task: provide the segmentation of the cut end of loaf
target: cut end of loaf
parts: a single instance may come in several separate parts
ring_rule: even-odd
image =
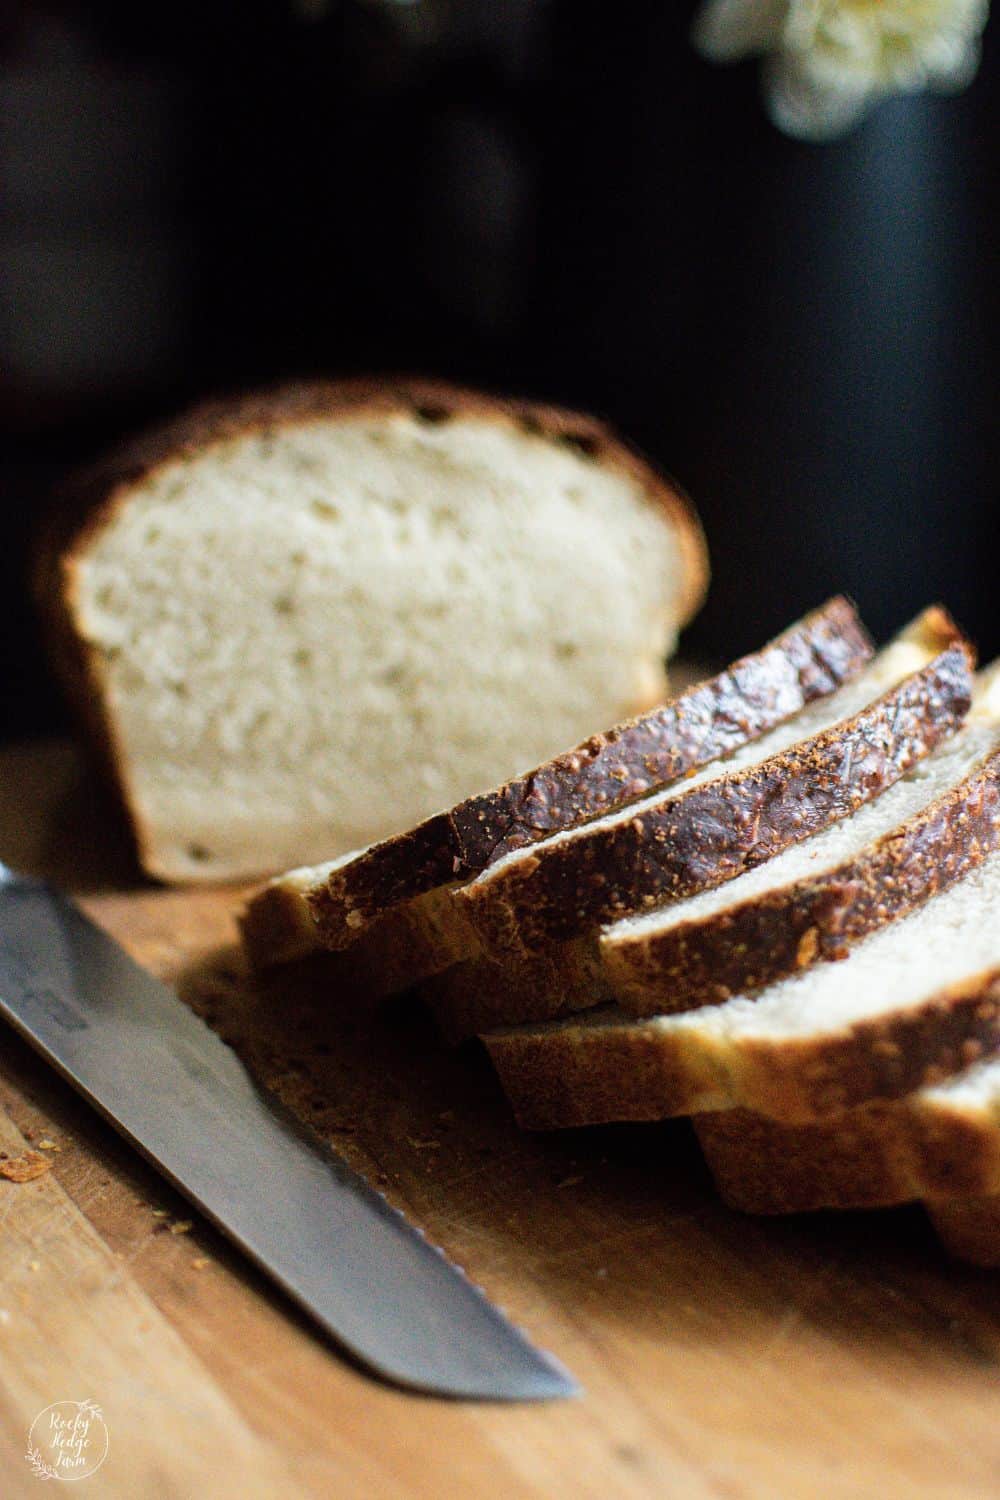
[[[313,400],[264,399],[239,416],[210,414],[186,445],[168,447],[125,485],[76,548],[72,607],[76,630],[87,646],[147,869],[165,879],[212,880],[241,877],[333,855],[381,838],[555,753],[602,723],[624,718],[665,696],[664,658],[705,583],[703,542],[687,503],[591,421],[437,388],[317,387]]]

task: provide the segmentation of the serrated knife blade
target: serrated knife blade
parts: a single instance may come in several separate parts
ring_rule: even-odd
[[[574,1395],[576,1383],[554,1359],[534,1348],[470,1281],[341,1159],[317,1146],[256,1087],[235,1053],[165,985],[141,967],[71,902],[43,882],[15,874],[0,863],[0,1014],[143,1155],[368,1371],[400,1387],[442,1396],[511,1401]]]

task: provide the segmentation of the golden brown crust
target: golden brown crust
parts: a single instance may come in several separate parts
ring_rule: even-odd
[[[709,762],[784,721],[809,702],[850,680],[870,658],[872,646],[850,602],[837,596],[764,648],[651,712],[595,736],[573,750],[483,795],[469,798],[406,833],[381,842],[332,873],[326,885],[310,897],[319,937],[328,947],[343,948],[355,941],[362,928],[387,908],[433,888],[472,877],[505,854],[629,802]]]
[[[108,701],[105,664],[99,652],[84,639],[78,623],[78,566],[95,538],[112,521],[134,487],[161,470],[235,438],[338,417],[350,418],[405,412],[432,423],[465,416],[507,423],[580,448],[598,463],[630,473],[671,525],[683,560],[684,592],[677,605],[677,626],[685,624],[702,602],[708,582],[707,550],[698,518],[688,499],[597,419],[543,404],[499,398],[428,379],[406,377],[362,378],[294,384],[243,396],[210,401],[133,440],[79,478],[67,489],[41,538],[35,575],[35,592],[57,672],[132,820],[141,860],[146,868],[156,874],[156,855],[129,783],[128,765],[120,747]]]
[[[415,990],[431,1012],[445,1040],[451,1045],[501,1027],[554,1019],[594,1007],[611,999],[593,943],[582,942],[553,945],[553,952],[542,960],[497,964],[482,956],[469,958],[419,982]]]
[[[901,918],[967,874],[1000,846],[1000,754],[998,750],[968,777],[850,861],[822,875],[794,883],[696,921],[684,922],[664,931],[601,944],[606,988],[629,1014],[638,1016],[677,1012],[715,1003],[764,987],[818,962],[842,959],[854,944],[884,925]]]
[[[1000,1050],[1000,973],[989,971],[962,980],[917,1004],[825,1033],[776,1040],[667,1030],[648,1020],[626,1022],[596,1013],[582,1021],[501,1031],[484,1038],[519,1122],[527,1128],[545,1129],[633,1120],[653,1120],[741,1106],[789,1123],[822,1119],[866,1103],[899,1099],[929,1083],[935,1083]]]
[[[960,724],[971,704],[972,664],[970,649],[949,621],[942,631],[939,653],[927,664],[849,720],[746,769],[718,777],[657,806],[638,806],[633,817],[583,830],[578,837],[546,846],[455,891],[455,906],[476,931],[484,951],[499,962],[513,955],[528,958],[543,955],[553,940],[563,941],[651,905],[677,900],[725,882],[844,817],[893,784]]]
[[[495,396],[428,378],[406,376],[364,377],[294,383],[242,395],[209,400],[127,443],[80,478],[74,487],[74,502],[61,518],[62,548],[83,549],[113,513],[123,494],[164,466],[191,458],[209,448],[249,434],[261,434],[332,418],[356,418],[405,412],[433,424],[459,417],[499,421],[578,448],[596,462],[628,472],[669,519],[685,556],[685,592],[678,606],[678,626],[687,623],[702,602],[708,583],[707,550],[698,518],[689,499],[601,421],[594,417],[546,404]]]
[[[934,1200],[1000,1193],[1000,1126],[986,1114],[949,1107],[918,1094],[898,1102],[868,1105],[822,1121],[788,1124],[742,1109],[698,1115],[693,1123],[721,1196],[732,1207],[755,1215],[886,1206],[921,1198]]]
[[[927,1208],[936,1229],[948,1251],[958,1258],[987,1269],[1000,1268],[1000,1195],[928,1203]]]

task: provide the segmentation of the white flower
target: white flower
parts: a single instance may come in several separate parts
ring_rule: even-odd
[[[980,53],[979,39],[988,15],[989,0],[705,0],[693,26],[695,46],[710,60],[723,62],[763,53],[765,93],[770,117],[786,133],[808,140],[831,139],[852,127],[872,104],[889,95],[929,88],[948,91],[964,88],[976,74]]]

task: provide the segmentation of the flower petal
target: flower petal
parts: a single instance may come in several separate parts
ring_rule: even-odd
[[[818,81],[799,56],[792,54],[777,54],[766,59],[762,71],[762,83],[767,113],[777,128],[793,138],[815,143],[834,140],[846,134],[859,122],[874,99],[870,89],[846,82],[838,86]]]
[[[966,88],[975,77],[980,64],[982,49],[978,38],[970,38],[963,48],[957,48],[954,55],[946,62],[939,62],[929,73],[928,86],[936,92],[947,93],[957,93]]]
[[[754,54],[767,51],[779,43],[791,0],[705,0],[692,25],[692,42],[698,52],[709,61],[729,62]]]

